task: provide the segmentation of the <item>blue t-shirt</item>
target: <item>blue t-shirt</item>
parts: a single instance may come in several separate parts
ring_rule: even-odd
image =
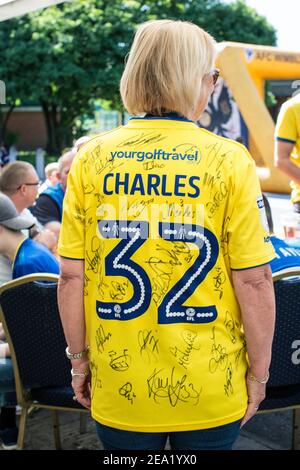
[[[277,273],[283,270],[293,268],[298,268],[300,271],[300,245],[298,244],[296,239],[291,239],[283,240],[278,238],[274,236],[271,236],[271,241],[275,250],[276,257],[270,262],[271,268],[273,273]]]
[[[41,272],[46,273],[59,274],[59,264],[57,260],[47,247],[41,244],[36,242],[29,238],[28,238],[23,241],[19,247],[14,261],[13,268],[12,278],[14,279],[28,274],[41,273]]]

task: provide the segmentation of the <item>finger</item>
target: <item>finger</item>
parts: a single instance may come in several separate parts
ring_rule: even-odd
[[[258,409],[258,404],[254,403],[249,403],[245,414],[240,426],[242,428],[246,423],[249,420],[255,415]]]
[[[83,386],[78,386],[73,387],[75,396],[76,396],[78,402],[83,406],[89,409],[90,409],[91,405],[91,394],[89,388],[89,383],[88,383]]]
[[[79,403],[86,408],[89,409],[91,408],[91,402],[90,397],[85,395],[85,394],[79,392],[78,391],[76,395],[77,399],[78,404]]]
[[[78,398],[77,401],[79,403],[84,407],[89,410],[91,409],[91,401],[88,399],[84,398],[82,399]]]

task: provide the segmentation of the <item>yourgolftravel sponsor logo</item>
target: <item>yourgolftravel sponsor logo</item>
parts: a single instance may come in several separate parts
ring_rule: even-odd
[[[110,152],[112,160],[117,159],[135,159],[139,162],[143,162],[146,160],[160,160],[189,161],[195,161],[197,162],[199,158],[199,154],[198,150],[186,152],[178,152],[175,148],[168,152],[160,148],[161,149],[155,149],[152,151],[114,151]]]

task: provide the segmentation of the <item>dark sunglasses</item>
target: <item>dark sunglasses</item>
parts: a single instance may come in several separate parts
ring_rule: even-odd
[[[217,83],[218,79],[220,75],[220,70],[216,68],[217,69],[214,69],[211,73],[211,75],[213,79],[213,85],[215,86]]]

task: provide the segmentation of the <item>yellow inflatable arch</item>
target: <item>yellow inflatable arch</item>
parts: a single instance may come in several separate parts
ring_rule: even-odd
[[[265,80],[296,80],[300,78],[300,53],[294,52],[286,52],[273,47],[252,45],[239,43],[226,42],[219,44],[219,53],[216,65],[221,69],[221,74],[237,105],[248,130],[248,147],[258,167],[264,167],[268,169],[266,178],[261,180],[263,191],[276,192],[290,192],[288,178],[274,167],[273,161],[274,145],[274,134],[275,124],[265,104]]]

